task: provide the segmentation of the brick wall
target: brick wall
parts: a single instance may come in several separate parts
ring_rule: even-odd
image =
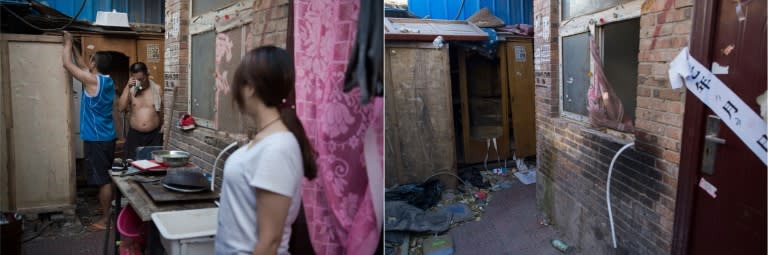
[[[190,161],[205,170],[210,171],[218,153],[234,141],[242,141],[246,139],[245,134],[236,134],[219,131],[199,126],[191,131],[180,131],[176,126],[180,113],[187,112],[189,99],[188,74],[189,58],[188,54],[189,40],[189,0],[166,0],[165,81],[164,104],[166,108],[165,122],[170,123],[171,131],[166,136],[169,148],[188,151],[193,155]],[[274,0],[272,1],[255,1],[261,5],[254,6],[253,20],[249,25],[252,31],[251,48],[270,44],[285,47],[288,40],[289,9],[288,0]],[[175,103],[171,104],[174,98],[173,90],[176,88]],[[223,167],[223,162],[219,162],[219,167]],[[218,176],[217,183],[221,180]]]
[[[668,254],[671,248],[678,165],[680,161],[681,130],[684,98],[682,90],[671,90],[667,78],[668,63],[688,42],[691,29],[692,4],[691,0],[647,0],[642,9],[641,20],[635,138],[623,138],[592,128],[586,123],[561,117],[559,107],[558,0],[534,0],[535,36],[536,108],[538,167],[537,206],[562,234],[562,238],[574,247],[577,254]],[[613,251],[605,196],[606,179],[610,161],[619,148],[631,141],[637,146],[624,152],[614,168],[611,186],[611,199],[619,250]]]

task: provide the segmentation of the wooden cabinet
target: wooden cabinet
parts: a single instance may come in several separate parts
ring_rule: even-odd
[[[513,154],[519,157],[531,156],[536,154],[533,67],[532,38],[514,38],[499,42],[498,53],[498,59],[490,59],[466,50],[457,50],[461,107],[461,117],[463,156],[463,164],[482,163],[488,154],[488,161],[496,161],[496,152],[492,147],[488,149],[488,139],[496,138],[500,158],[505,159],[510,158]]]
[[[449,55],[448,45],[436,50],[431,43],[400,43],[387,41],[385,51],[385,128],[386,150],[385,154],[386,174],[386,185],[401,184],[412,182],[422,182],[430,176],[440,172],[456,173],[456,150],[454,136]],[[442,174],[439,178],[450,187],[456,186],[456,178]]]

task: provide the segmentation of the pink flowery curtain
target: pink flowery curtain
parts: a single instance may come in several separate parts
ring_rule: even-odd
[[[313,181],[305,181],[302,196],[310,234],[314,250],[319,254],[371,254],[376,250],[380,237],[372,195],[366,171],[365,136],[374,122],[381,126],[382,113],[373,107],[382,107],[381,103],[359,105],[360,92],[343,93],[344,75],[355,38],[359,7],[358,0],[295,0],[294,5],[294,49],[296,68],[296,102],[297,112],[318,154],[318,177]],[[379,145],[382,141],[382,128],[374,128]]]
[[[594,64],[594,81],[588,90],[588,103],[587,107],[590,123],[595,126],[612,128],[620,131],[631,132],[634,130],[633,124],[631,118],[624,114],[623,104],[619,98],[615,93],[604,72],[602,60],[599,55],[599,49],[595,41],[594,37],[590,37],[590,48],[591,58]]]

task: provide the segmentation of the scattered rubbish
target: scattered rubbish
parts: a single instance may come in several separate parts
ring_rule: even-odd
[[[407,184],[393,188],[385,193],[385,199],[388,201],[404,201],[423,210],[435,206],[441,198],[441,193],[445,186],[439,179],[432,179],[420,184]]]
[[[561,252],[565,253],[569,251],[570,247],[564,242],[560,240],[556,239],[552,239],[551,243],[553,247]]]
[[[450,212],[452,215],[452,223],[460,223],[474,219],[474,213],[468,205],[463,203],[455,203],[448,206],[442,208],[439,210]]]
[[[501,27],[505,25],[504,21],[490,12],[488,8],[482,8],[476,12],[470,17],[466,20],[469,22],[481,28]]]
[[[448,189],[443,192],[441,196],[441,201],[453,201],[456,196],[454,193],[455,191],[451,189]]]
[[[492,169],[492,171],[494,174],[501,175],[506,175],[508,173],[508,169],[505,167],[499,167],[501,168],[496,168]]]
[[[711,72],[714,74],[728,74],[729,72],[729,66],[723,66],[721,65],[717,62],[713,62],[712,65]]]
[[[440,236],[436,236],[428,238],[423,241],[422,245],[423,255],[450,255],[455,252],[452,239],[450,235],[442,235]]]
[[[549,226],[551,224],[549,218],[545,217],[541,217],[540,221],[539,219],[539,224],[545,226]]]
[[[524,172],[515,172],[514,174],[518,179],[521,182],[526,185],[532,184],[536,182],[536,171],[526,171]]]
[[[489,182],[484,181],[483,177],[480,173],[480,170],[476,168],[465,168],[459,170],[459,177],[465,181],[470,183],[471,184],[475,187],[480,188],[489,188],[490,186]]]
[[[419,232],[440,233],[449,230],[452,213],[445,211],[425,211],[409,204],[403,201],[387,201],[385,204],[385,216],[386,214],[385,229],[388,231],[402,231]]]
[[[499,186],[502,188],[500,189],[508,189],[512,187],[512,186],[511,182],[507,181],[502,182]]]
[[[732,51],[735,47],[733,44],[731,44],[725,47],[726,48],[721,49],[721,53],[725,56],[728,56]]]
[[[444,44],[444,40],[442,36],[437,36],[433,42],[432,43],[436,50],[437,49],[443,48]]]
[[[477,199],[484,200],[486,199],[488,195],[487,192],[479,191],[476,194],[475,192],[475,196]]]

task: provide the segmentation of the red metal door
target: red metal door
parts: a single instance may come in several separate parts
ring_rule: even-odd
[[[714,171],[711,175],[698,171],[693,199],[692,221],[690,225],[689,254],[767,254],[766,247],[766,183],[768,169],[725,124],[720,124],[719,137],[725,140],[725,144],[718,146],[714,164]],[[756,98],[766,91],[766,0],[743,0],[739,12],[738,7],[740,1],[724,0],[715,2],[711,12],[713,28],[710,37],[709,55],[712,63],[702,62],[706,66],[712,66],[714,62],[728,67],[727,74],[717,75],[719,79],[738,95],[753,110],[760,113]],[[717,189],[714,197],[698,185],[702,178]],[[707,110],[705,115],[712,115],[711,111]]]

